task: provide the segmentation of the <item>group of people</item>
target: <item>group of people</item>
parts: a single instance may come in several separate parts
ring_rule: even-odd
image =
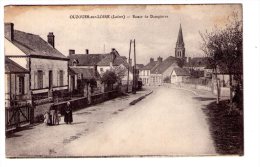
[[[57,108],[53,105],[51,105],[49,110],[46,112],[44,116],[44,120],[45,124],[49,126],[54,125],[59,125],[61,118],[61,114],[59,110],[57,110]],[[64,122],[67,124],[71,124],[73,122],[72,111],[70,104],[70,102],[67,102],[66,106],[64,108]]]

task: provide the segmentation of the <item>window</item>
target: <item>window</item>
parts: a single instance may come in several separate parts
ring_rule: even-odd
[[[59,85],[62,86],[63,86],[63,71],[61,69],[59,72]]]
[[[100,72],[103,73],[103,68],[100,68]]]
[[[24,85],[25,87],[24,82],[24,77],[19,77],[19,94],[22,94],[23,96],[24,92]]]
[[[43,88],[43,71],[42,70],[38,70],[37,73],[38,89]]]

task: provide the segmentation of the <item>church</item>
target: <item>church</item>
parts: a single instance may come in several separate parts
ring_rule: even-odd
[[[168,82],[179,80],[177,81],[182,80],[183,76],[189,76],[189,74],[186,70],[182,68],[185,63],[186,65],[185,47],[182,30],[181,23],[180,26],[177,39],[177,40],[175,48],[175,56],[170,56],[168,57],[164,60],[159,56],[156,62],[153,58],[151,58],[149,63],[145,66],[142,69],[140,73],[140,77],[144,85],[162,85],[162,83],[166,82],[170,83]],[[173,77],[177,77],[179,79],[170,79]],[[174,72],[175,76],[171,76]]]

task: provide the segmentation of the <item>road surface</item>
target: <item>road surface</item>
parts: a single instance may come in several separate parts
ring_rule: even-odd
[[[148,155],[184,155],[188,156],[197,155],[214,155],[216,154],[212,140],[209,132],[209,128],[204,114],[202,110],[203,105],[208,103],[208,101],[204,101],[194,95],[194,93],[187,91],[163,87],[159,87],[154,93],[135,105],[125,110],[116,117],[114,117],[90,134],[82,137],[66,145],[58,151],[57,155],[70,156],[125,156]]]
[[[127,156],[150,155],[171,155],[176,156],[183,155],[187,156],[198,155],[216,155],[213,143],[209,131],[209,127],[202,110],[203,106],[210,102],[208,98],[202,99],[195,93],[190,91],[165,87],[162,86],[154,89],[153,93],[133,106],[129,106],[129,102],[148,92],[141,92],[127,97],[123,97],[108,101],[104,103],[89,107],[73,113],[73,119],[74,121],[72,125],[67,125],[62,122],[60,126],[46,126],[43,124],[26,129],[15,133],[6,140],[6,155],[9,157],[24,157],[45,156],[49,157],[58,156]]]

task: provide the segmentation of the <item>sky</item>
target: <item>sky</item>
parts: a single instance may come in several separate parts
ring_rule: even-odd
[[[111,51],[111,48],[115,48],[121,56],[129,57],[129,45],[131,39],[135,39],[136,43],[136,51],[137,63],[147,64],[151,57],[155,59],[160,56],[164,59],[170,56],[174,56],[176,42],[180,25],[181,23],[186,52],[186,56],[196,57],[204,55],[200,48],[201,42],[201,38],[198,32],[212,31],[215,26],[223,28],[228,21],[228,16],[232,16],[232,12],[238,12],[241,18],[242,8],[240,5],[232,5],[136,5],[92,6],[5,6],[5,22],[10,22],[14,23],[14,29],[34,34],[40,35],[43,39],[47,40],[47,34],[52,31],[55,36],[55,47],[67,57],[69,49],[74,49],[76,53],[83,54],[87,48],[90,53],[107,53]],[[96,16],[99,15],[110,15],[110,18],[87,18],[75,19],[71,17],[83,16],[82,15]],[[111,19],[112,15],[125,17]],[[157,16],[162,16],[162,18],[151,18],[150,15]],[[142,18],[133,18],[133,15],[138,16],[142,16]],[[133,49],[131,56],[133,58]]]

